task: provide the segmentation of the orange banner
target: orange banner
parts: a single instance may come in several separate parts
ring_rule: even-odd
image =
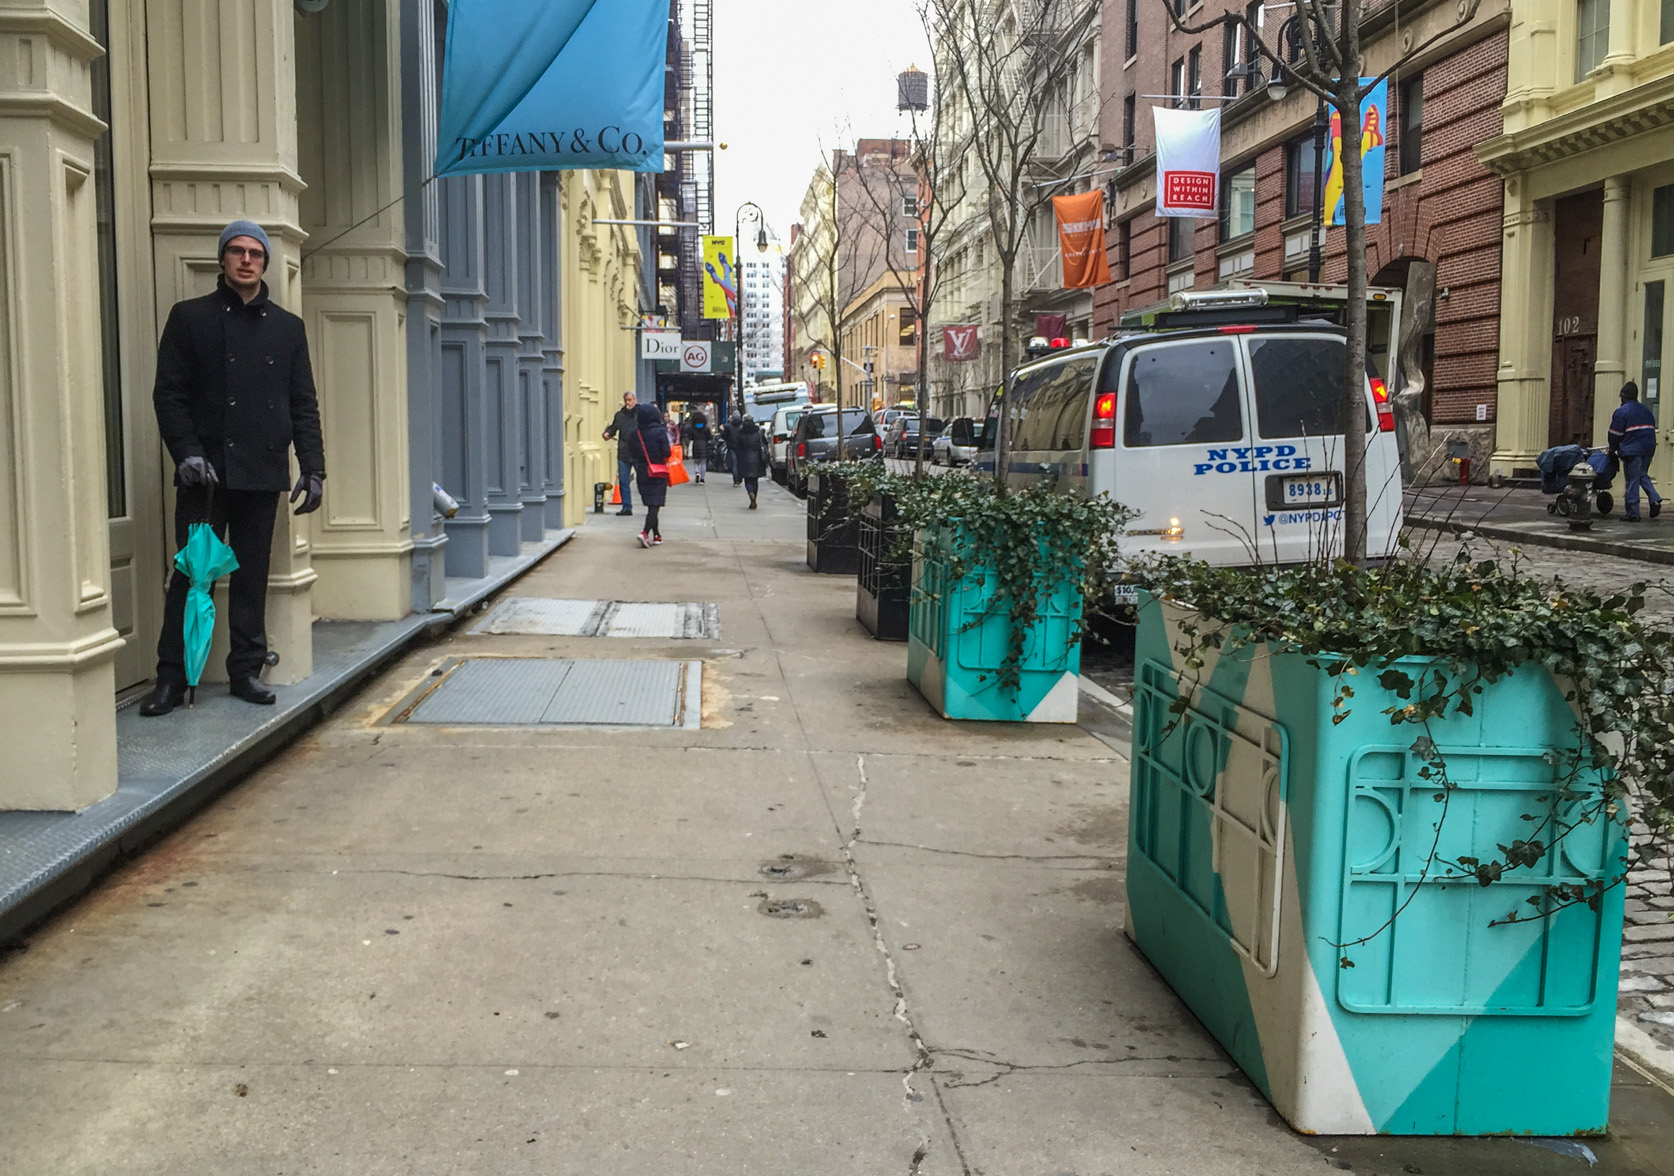
[[[1110,282],[1110,276],[1106,254],[1104,227],[1104,193],[1098,189],[1087,193],[1052,197],[1060,240],[1064,288],[1094,287]]]

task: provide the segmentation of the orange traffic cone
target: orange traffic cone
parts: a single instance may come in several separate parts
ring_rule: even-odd
[[[610,505],[620,505],[621,501],[620,488],[620,482],[613,483],[612,496],[610,500]]]

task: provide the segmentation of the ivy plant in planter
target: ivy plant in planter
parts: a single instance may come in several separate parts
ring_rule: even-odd
[[[859,569],[858,520],[860,511],[876,492],[879,483],[891,477],[879,461],[835,461],[819,464],[810,476],[807,503],[806,559],[809,567],[818,573],[854,575]]]
[[[1321,561],[1287,569],[1229,569],[1169,558],[1147,567],[1136,662],[1128,932],[1286,1118],[1303,1130],[1332,1133],[1576,1134],[1603,1131],[1607,1122],[1628,813],[1667,830],[1674,735],[1674,635],[1642,622],[1643,589],[1606,597],[1463,556],[1440,567],[1404,560],[1373,568]]]
[[[1083,603],[1107,580],[1118,559],[1118,538],[1131,513],[1106,497],[1089,500],[1056,493],[1042,486],[1005,493],[988,480],[954,474],[943,477],[901,481],[890,486],[897,508],[916,534],[908,645],[908,678],[937,710],[948,718],[1074,722],[1078,707],[1080,650],[1087,612]]]

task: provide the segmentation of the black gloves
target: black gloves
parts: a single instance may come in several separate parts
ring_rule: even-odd
[[[290,502],[295,505],[300,497],[304,500],[294,513],[300,515],[311,513],[319,508],[322,502],[324,474],[302,473],[296,482],[290,497]]]
[[[181,462],[177,469],[177,480],[182,487],[194,487],[219,484],[218,478],[212,466],[201,456],[192,456]]]

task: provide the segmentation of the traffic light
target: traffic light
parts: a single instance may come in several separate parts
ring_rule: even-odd
[[[810,362],[817,371],[822,371],[825,364],[825,357],[817,352],[810,356]]]

